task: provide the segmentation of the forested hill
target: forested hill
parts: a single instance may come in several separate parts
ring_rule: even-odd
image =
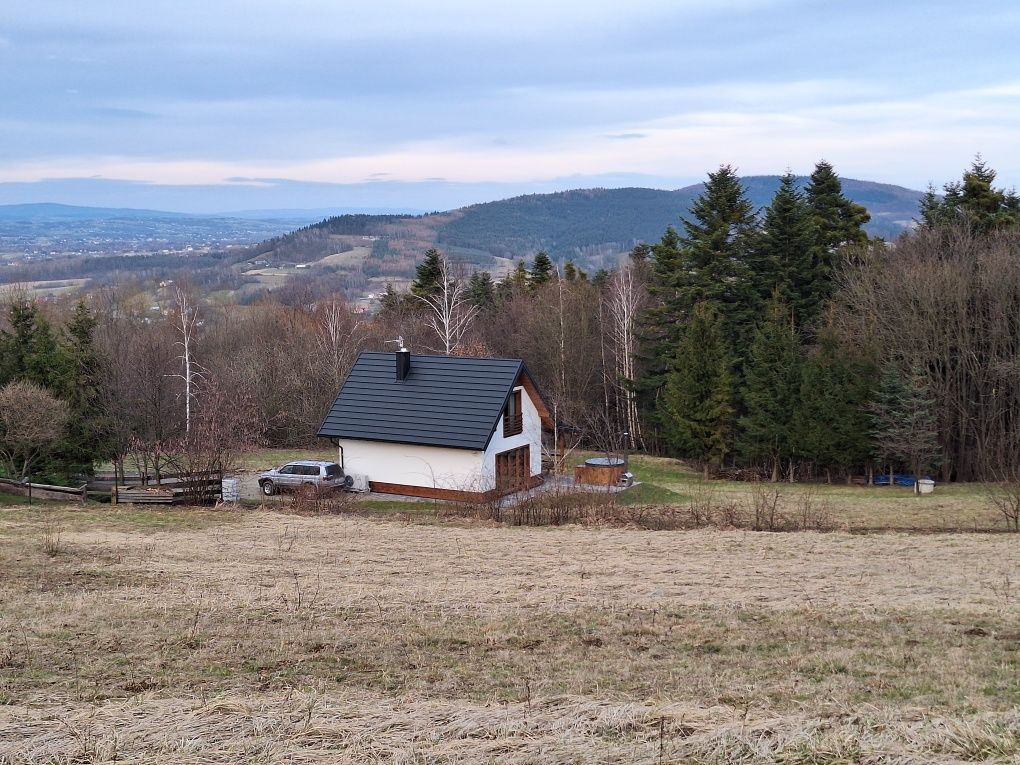
[[[429,246],[436,246],[456,257],[483,266],[491,265],[494,258],[528,257],[543,248],[557,260],[571,258],[584,267],[600,268],[639,241],[656,242],[669,224],[677,226],[704,187],[700,184],[670,191],[644,188],[590,189],[530,195],[465,207],[454,211],[420,216],[369,215],[337,216],[250,249],[250,255],[304,262],[319,260],[336,251],[337,239],[353,235],[381,238],[373,247],[372,259],[385,260],[393,267],[401,260],[411,265]],[[873,235],[893,238],[906,229],[917,215],[921,192],[897,186],[843,178],[844,194],[868,208],[873,218],[867,229]],[[779,184],[779,176],[748,176],[742,180],[755,207],[766,207]]]
[[[512,256],[531,253],[538,249],[565,255],[593,246],[658,240],[668,224],[680,225],[680,217],[687,215],[690,205],[704,191],[703,183],[672,191],[637,188],[577,190],[551,194],[531,195],[462,208],[460,216],[439,228],[438,243],[487,250],[497,255]],[[907,228],[916,216],[921,193],[901,187],[844,178],[842,187],[849,198],[867,207],[873,216],[867,230],[873,235],[894,238]],[[754,176],[741,179],[755,208],[767,206],[779,185],[780,176]]]

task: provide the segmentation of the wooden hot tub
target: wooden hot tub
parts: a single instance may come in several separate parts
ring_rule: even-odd
[[[603,486],[614,486],[618,484],[626,471],[626,464],[622,458],[610,457],[599,457],[586,460],[584,464],[576,466],[574,470],[574,477],[575,483],[581,484]]]

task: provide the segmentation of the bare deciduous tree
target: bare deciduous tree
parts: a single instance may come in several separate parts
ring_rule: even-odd
[[[43,387],[29,381],[14,381],[0,388],[0,454],[7,472],[12,478],[25,479],[34,464],[47,448],[52,446],[63,434],[69,415],[67,404],[56,398]]]
[[[436,293],[416,297],[429,308],[425,323],[437,334],[442,351],[448,355],[455,353],[479,310],[467,300],[467,286],[462,276],[447,257],[441,255],[439,284]]]
[[[319,308],[316,340],[319,357],[326,367],[332,381],[334,389],[338,390],[352,366],[360,348],[357,336],[362,328],[362,322],[355,319],[345,306],[334,299]]]
[[[615,360],[615,375],[614,386],[618,401],[617,407],[629,433],[629,448],[634,449],[642,447],[641,426],[636,397],[632,384],[636,380],[637,328],[638,317],[646,301],[646,291],[637,274],[634,263],[627,263],[614,272],[609,284],[607,300],[611,322],[609,332],[612,340]]]
[[[986,485],[986,499],[993,509],[1003,516],[1008,529],[1014,532],[1020,532],[1020,468],[1015,467],[1008,470],[1000,471],[994,483]]]
[[[873,350],[880,358],[903,369],[921,369],[930,384],[941,449],[940,462],[943,479],[964,480],[994,479],[996,472],[1014,467],[1020,457],[1016,432],[1020,417],[1020,248],[1020,234],[1009,232],[979,235],[965,226],[921,231],[900,239],[893,248],[879,247],[860,254],[843,270],[831,317],[832,324],[847,348]]]
[[[193,341],[195,328],[198,322],[198,311],[184,290],[177,288],[175,292],[174,325],[179,334],[176,344],[182,350],[179,357],[183,367],[183,373],[175,376],[183,379],[185,386],[185,429],[186,433],[190,432],[192,419],[192,405],[195,394],[196,383],[202,379],[202,374],[193,358]]]

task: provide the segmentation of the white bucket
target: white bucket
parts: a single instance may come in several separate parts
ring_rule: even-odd
[[[933,492],[935,487],[935,482],[930,479],[919,479],[917,482],[919,494],[929,494]]]

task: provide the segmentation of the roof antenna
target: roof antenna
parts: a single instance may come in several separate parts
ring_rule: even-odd
[[[406,347],[402,336],[398,336],[398,338],[394,340],[388,340],[383,343],[396,343],[399,347],[399,351],[404,352],[409,351]]]

